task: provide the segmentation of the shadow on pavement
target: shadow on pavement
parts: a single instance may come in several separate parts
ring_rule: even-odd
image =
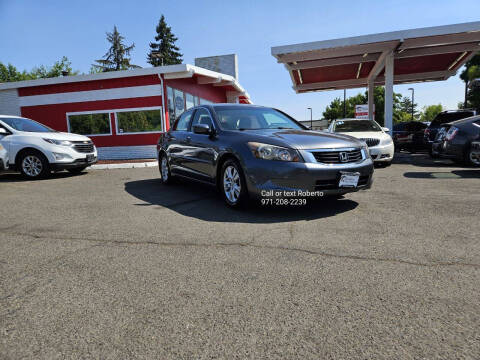
[[[5,182],[25,182],[32,181],[36,182],[41,181],[46,181],[50,180],[68,178],[82,176],[88,174],[87,170],[78,174],[72,174],[67,171],[63,171],[61,172],[55,172],[44,178],[36,179],[35,180],[24,178],[20,173],[14,172],[10,172],[0,173],[0,183]]]
[[[160,179],[148,179],[125,183],[125,191],[136,198],[147,203],[134,204],[138,206],[160,206],[156,209],[168,208],[183,215],[206,221],[248,223],[272,223],[305,220],[312,220],[334,216],[337,214],[352,210],[358,206],[357,202],[347,199],[340,199],[326,198],[311,202],[304,206],[285,206],[271,207],[251,206],[247,209],[239,210],[234,210],[227,207],[215,189],[211,186],[184,181],[168,186],[162,185]]]
[[[404,177],[408,178],[425,179],[480,179],[480,170],[452,170],[454,171],[436,172],[408,172],[404,173]]]

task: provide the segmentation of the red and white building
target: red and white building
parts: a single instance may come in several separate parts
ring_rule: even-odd
[[[155,157],[155,145],[161,132],[168,130],[174,119],[186,109],[202,103],[251,103],[249,96],[236,79],[232,76],[187,64],[174,65],[114,72],[33,80],[0,84],[0,115],[17,115],[33,119],[58,131],[80,133],[89,136],[94,142],[98,149],[100,159],[122,159]]]

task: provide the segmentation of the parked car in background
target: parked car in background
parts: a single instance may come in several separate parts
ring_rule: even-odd
[[[413,153],[418,151],[428,149],[424,141],[424,130],[429,126],[422,122],[411,121],[409,122],[404,122],[393,125],[393,132],[392,136],[394,143],[396,151],[406,150]]]
[[[430,124],[424,131],[424,141],[431,156],[434,156],[431,150],[432,149],[432,145],[436,138],[438,130],[441,128],[441,125],[476,115],[475,110],[451,110],[447,111],[444,111],[440,113],[434,118]]]
[[[0,142],[0,172],[4,170],[8,169],[8,165],[9,163],[8,158],[8,154],[5,148]],[[0,135],[1,137],[1,133],[0,131]]]
[[[389,166],[393,160],[394,154],[394,144],[391,136],[387,133],[390,129],[386,128],[382,128],[377,122],[371,120],[351,119],[333,120],[328,129],[329,132],[334,133],[339,133],[351,136],[365,142],[368,147],[371,157],[375,164],[380,165]]]
[[[474,166],[480,166],[480,116],[477,116],[445,124],[443,124],[436,139],[432,145],[432,154],[439,157],[451,159],[455,161]]]
[[[9,157],[10,169],[16,170],[22,173],[25,177],[33,179],[46,176],[52,171],[67,170],[73,173],[78,173],[97,161],[97,151],[92,141],[86,136],[69,133],[58,132],[30,119],[14,116],[0,115],[0,143],[7,150]]]
[[[340,195],[350,192],[370,188],[372,180],[373,164],[365,144],[351,137],[310,130],[283,112],[272,108],[250,105],[217,104],[213,105],[201,105],[188,110],[179,117],[170,130],[160,136],[157,147],[160,173],[162,182],[169,185],[173,177],[184,177],[217,186],[228,206],[238,207],[246,203],[249,198],[265,198],[272,191],[283,193],[306,191],[313,192],[318,191],[328,195]]]

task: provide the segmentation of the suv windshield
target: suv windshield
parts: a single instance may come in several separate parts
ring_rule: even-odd
[[[20,131],[29,132],[54,132],[56,131],[50,128],[32,120],[24,118],[0,118],[0,120],[7,124],[9,126],[16,130]]]
[[[354,120],[344,121],[340,120],[335,122],[334,127],[334,132],[364,132],[377,131],[381,131],[381,129],[374,121],[366,120]]]
[[[238,108],[226,108],[216,107],[215,110],[219,124],[222,130],[246,130],[269,129],[295,129],[302,130],[306,128],[297,123],[292,119],[277,110],[269,108],[246,108],[242,109]]]
[[[432,121],[430,126],[439,126],[446,123],[451,122],[469,117],[474,116],[474,112],[472,111],[459,111],[457,112],[453,112],[449,113],[447,112],[438,114],[433,121]]]

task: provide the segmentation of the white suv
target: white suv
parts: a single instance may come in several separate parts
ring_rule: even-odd
[[[30,119],[13,116],[0,115],[0,144],[6,149],[9,156],[9,168],[19,171],[27,178],[35,178],[44,177],[52,171],[67,170],[73,173],[79,173],[89,166],[97,161],[97,151],[92,141],[87,136],[58,132]]]

